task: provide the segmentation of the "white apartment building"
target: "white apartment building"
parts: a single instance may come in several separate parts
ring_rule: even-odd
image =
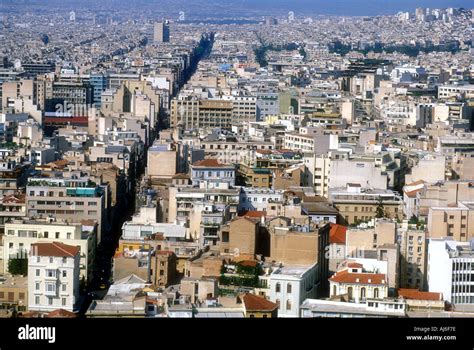
[[[37,243],[33,244],[28,261],[28,307],[30,311],[38,311],[49,312],[58,309],[62,309],[73,312],[77,310],[80,293],[80,272],[79,268],[80,250],[79,246],[73,246],[67,245],[57,242],[51,243]]]
[[[474,98],[474,84],[467,84],[465,85],[450,85],[438,86],[438,98],[441,99],[446,98],[455,97],[458,95],[464,95],[466,99],[473,98]]]
[[[363,272],[363,265],[358,263],[349,263],[347,267],[337,272],[329,279],[330,285],[330,296],[334,297],[343,295],[347,295],[348,300],[357,303],[365,303],[367,299],[377,299],[382,300],[388,297],[388,284],[386,274]]]
[[[67,223],[60,221],[52,222],[28,220],[14,220],[5,224],[5,234],[3,237],[3,254],[1,257],[4,271],[8,271],[8,263],[11,258],[22,257],[26,257],[31,251],[31,247],[37,243],[59,242],[65,244],[80,247],[80,259],[79,264],[81,279],[83,275],[90,282],[92,278],[92,270],[95,258],[97,243],[97,235],[96,230],[81,226],[81,224]]]
[[[267,285],[265,292],[267,299],[279,305],[278,312],[278,317],[299,317],[300,311],[300,306],[305,299],[317,298],[317,289],[321,279],[318,275],[318,267],[316,263],[310,266],[302,266],[290,265],[278,267],[268,275],[260,277],[262,281],[266,281]]]
[[[435,292],[442,293],[444,300],[454,305],[461,304],[474,304],[474,282],[471,278],[474,268],[474,241],[468,242],[459,242],[450,237],[443,238],[434,238],[430,239],[428,249],[427,276],[428,288],[429,292]]]
[[[283,198],[283,191],[274,190],[263,188],[247,188],[243,187],[240,194],[239,207],[239,212],[244,211],[267,211],[268,205],[273,202],[281,202]]]

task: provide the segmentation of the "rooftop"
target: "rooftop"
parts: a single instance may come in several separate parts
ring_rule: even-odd
[[[74,257],[78,254],[80,250],[80,246],[74,246],[68,245],[58,242],[54,242],[50,243],[34,243],[31,245],[32,249],[32,256],[58,257]]]

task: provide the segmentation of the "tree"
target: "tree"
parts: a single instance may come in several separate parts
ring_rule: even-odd
[[[26,259],[22,259],[16,258],[14,259],[10,259],[8,263],[8,271],[13,275],[22,275],[26,276],[28,271],[28,260]]]
[[[417,217],[414,215],[413,214],[409,221],[409,225],[410,224],[418,225],[419,222],[418,217]]]
[[[378,204],[377,202],[376,214],[376,218],[384,218],[385,216],[385,211],[382,198],[379,197]]]

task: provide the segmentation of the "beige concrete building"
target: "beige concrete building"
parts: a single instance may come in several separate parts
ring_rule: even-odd
[[[405,183],[408,184],[416,182],[421,180],[429,183],[433,183],[439,181],[444,181],[446,172],[446,160],[444,156],[440,156],[436,157],[431,157],[424,159],[419,160],[418,164],[412,167],[411,174],[407,174],[405,177]]]
[[[357,228],[348,228],[346,232],[346,254],[350,256],[357,253],[359,251],[372,250],[376,249],[384,244],[394,244],[397,240],[397,232],[396,223],[388,220],[377,220],[374,228],[367,228],[363,229]]]
[[[329,202],[339,210],[340,214],[344,219],[346,224],[352,225],[361,222],[366,222],[371,220],[377,216],[377,206],[382,205],[385,218],[403,219],[403,201],[401,196],[391,190],[373,189],[364,189],[357,185],[348,185],[347,188],[335,188],[329,190]]]
[[[233,105],[231,101],[217,100],[183,99],[173,99],[171,102],[171,127],[181,126],[186,129],[205,128],[213,128],[217,127],[226,128],[230,128],[233,120]]]
[[[27,311],[28,307],[28,277],[17,276],[7,275],[0,277],[0,312],[8,310],[13,308],[17,311]]]
[[[164,144],[155,144],[147,151],[147,175],[152,181],[156,179],[166,180],[170,180],[181,170],[180,163],[183,163],[182,155],[180,153],[180,145],[172,143]]]
[[[217,278],[220,276],[224,258],[215,252],[211,252],[203,253],[201,253],[194,257],[193,257],[186,261],[184,274],[186,278],[187,277],[195,279],[200,279],[204,277],[213,277]]]
[[[177,257],[173,252],[167,251],[153,251],[150,256],[150,251],[141,250],[127,250],[123,253],[116,254],[114,258],[114,280],[120,280],[132,274],[133,274],[144,280],[149,282],[158,287],[166,287],[171,284],[176,282],[177,274]]]
[[[89,178],[68,179],[54,178],[30,178],[26,190],[26,199],[28,214],[30,218],[52,217],[58,219],[68,220],[74,222],[78,218],[95,221],[98,226],[98,243],[100,243],[106,220],[106,213],[108,206],[109,186],[100,186],[91,182]]]
[[[431,238],[452,237],[457,241],[462,242],[470,241],[474,236],[474,201],[460,201],[457,206],[441,207],[430,207],[428,214],[427,228]]]
[[[474,186],[471,181],[463,180],[459,180],[457,181],[448,181],[427,185],[420,195],[419,204],[419,214],[421,218],[427,218],[430,207],[455,207],[461,201],[474,201]]]
[[[474,180],[474,153],[457,153],[453,158],[451,165],[452,171],[452,175],[454,179],[467,180]]]
[[[238,217],[230,222],[228,230],[224,229],[220,231],[220,250],[222,254],[231,254],[235,260],[254,259],[256,254],[259,235],[259,225],[258,220],[246,217]]]
[[[426,254],[427,248],[426,235],[424,230],[419,230],[412,226],[404,223],[398,230],[397,235],[397,240],[400,247],[400,269],[400,288],[413,288],[423,290],[425,286],[426,278]]]
[[[217,279],[211,278],[199,278],[201,279],[193,278],[186,277],[181,280],[180,289],[180,294],[191,297],[191,303],[203,302],[209,298],[215,298],[218,294],[218,286]]]

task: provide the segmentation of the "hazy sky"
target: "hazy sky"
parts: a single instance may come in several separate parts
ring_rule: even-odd
[[[346,16],[354,15],[358,16],[365,15],[396,14],[399,11],[405,11],[414,12],[416,7],[442,8],[455,7],[474,8],[474,0],[0,0],[0,4],[10,4],[28,6],[28,4],[55,5],[69,5],[74,7],[78,7],[82,4],[87,6],[91,4],[95,8],[99,8],[103,5],[115,5],[119,2],[132,10],[138,10],[143,3],[154,6],[158,8],[165,3],[173,8],[178,7],[183,10],[191,8],[196,5],[207,12],[214,6],[222,8],[224,6],[231,8],[240,14],[245,13],[246,10],[258,10],[258,13],[264,15],[268,12],[283,12],[294,11],[296,15],[309,14],[313,15],[318,14],[347,15]]]
[[[323,14],[352,15],[392,14],[401,11],[407,11],[414,12],[416,7],[442,8],[451,7],[455,7],[474,8],[474,1],[460,0],[285,0],[234,0],[229,2],[242,3],[251,6],[257,6],[260,8],[267,6],[278,6],[287,9],[294,9],[294,11],[303,11],[306,9],[312,12],[319,12]]]

